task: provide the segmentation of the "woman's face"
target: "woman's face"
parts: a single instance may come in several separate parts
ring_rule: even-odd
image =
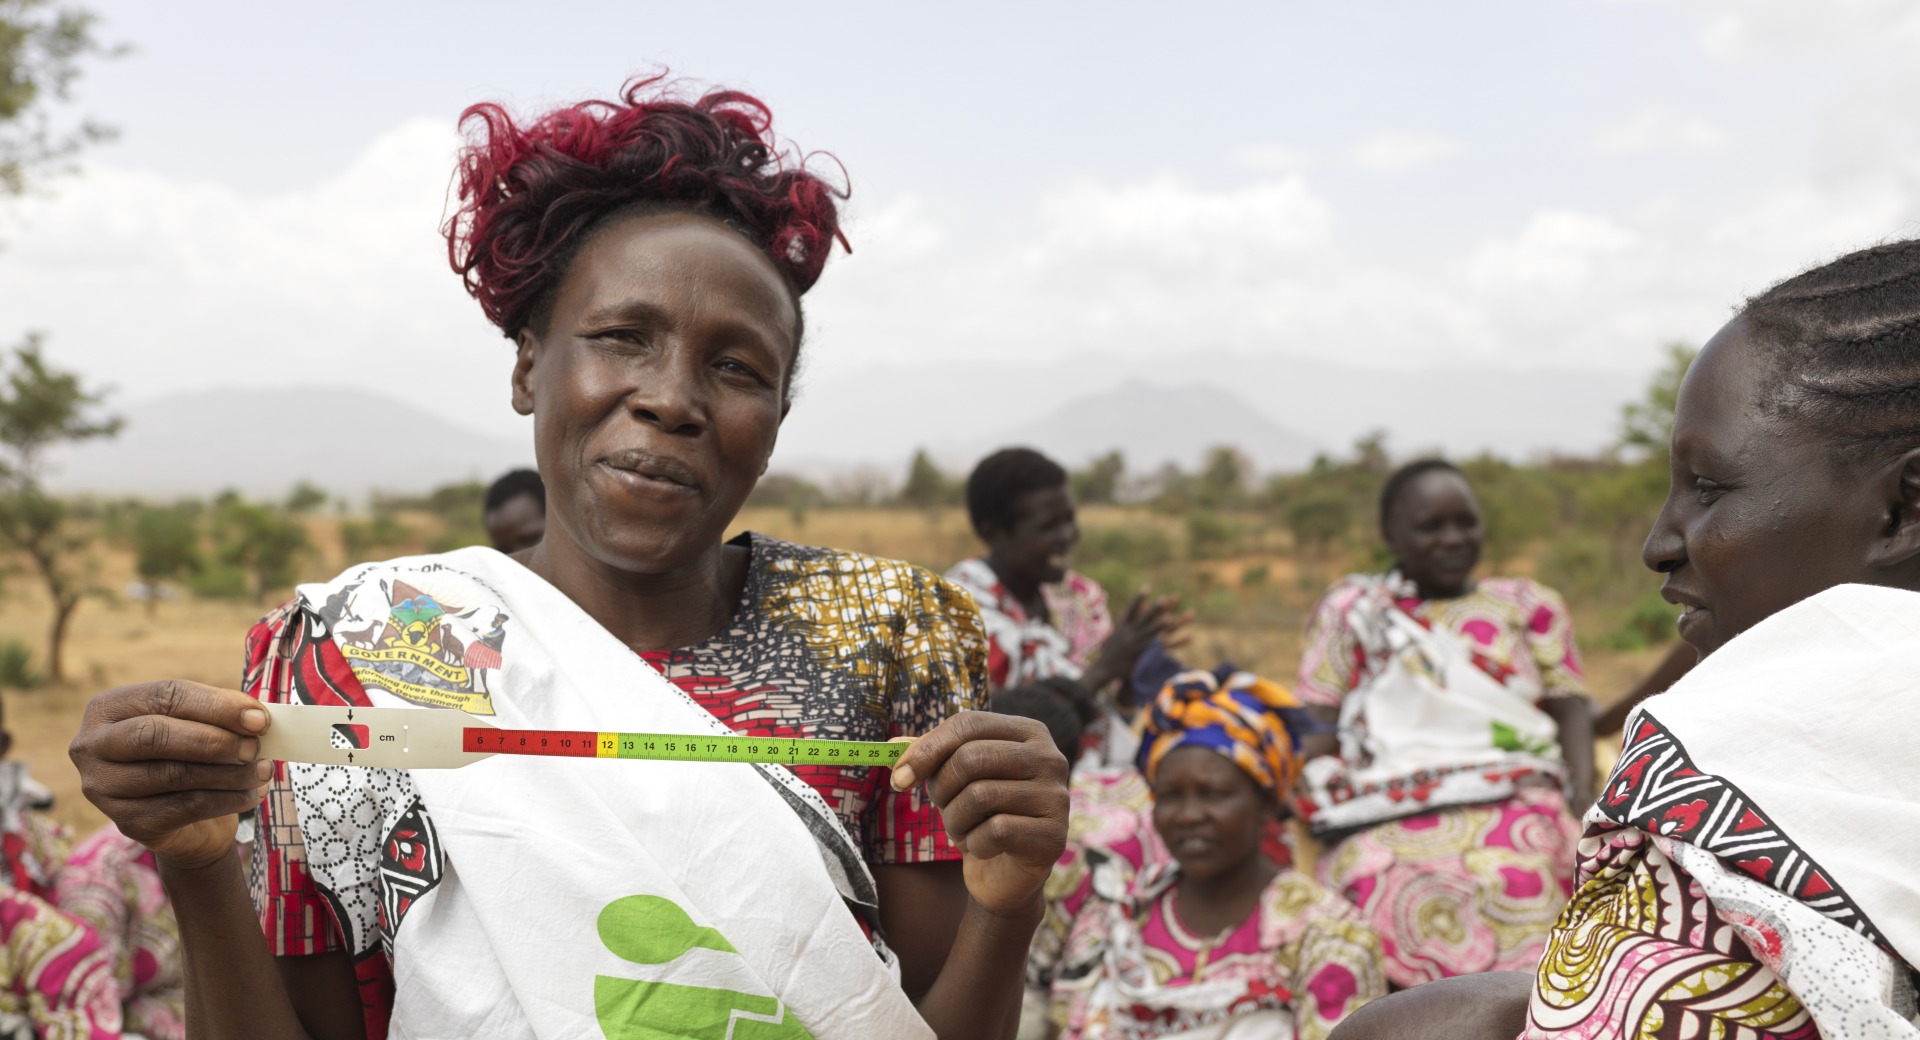
[[[1414,582],[1423,598],[1447,598],[1461,595],[1468,589],[1471,573],[1481,554],[1484,536],[1476,495],[1465,478],[1452,470],[1438,469],[1421,473],[1403,487],[1390,511],[1384,536],[1403,576]]]
[[[623,572],[658,575],[686,568],[715,548],[767,465],[786,408],[785,390],[796,353],[797,314],[790,292],[771,262],[742,236],[710,218],[684,212],[627,217],[598,230],[580,251],[560,284],[546,329],[523,332],[512,383],[515,410],[534,416],[537,460],[547,486],[548,524],[544,546],[554,546],[556,532],[597,562]]]
[[[990,532],[986,540],[995,560],[1009,571],[1002,577],[1035,584],[1050,584],[1065,580],[1073,549],[1079,537],[1075,504],[1067,487],[1028,490],[1015,501],[1014,521],[1004,530]]]
[[[1662,596],[1683,608],[1678,633],[1704,656],[1771,614],[1834,585],[1851,582],[1891,584],[1887,552],[1901,525],[1899,465],[1845,462],[1815,430],[1768,413],[1763,404],[1771,375],[1761,350],[1751,339],[1744,322],[1736,318],[1709,342],[1688,372],[1678,395],[1672,439],[1670,493],[1642,549],[1646,565],[1667,575]]]
[[[1209,748],[1190,745],[1174,749],[1159,763],[1153,784],[1153,825],[1188,877],[1204,879],[1225,875],[1258,854],[1265,824],[1275,816],[1275,802],[1241,769],[1223,754]]]

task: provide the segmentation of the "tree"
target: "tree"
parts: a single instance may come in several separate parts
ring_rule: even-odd
[[[150,616],[157,610],[159,583],[199,569],[201,564],[200,533],[193,516],[183,510],[145,507],[135,515],[132,532],[136,556],[136,570],[147,587],[147,608]]]
[[[1124,457],[1117,449],[1097,458],[1086,469],[1072,475],[1073,494],[1080,504],[1112,504],[1117,501],[1125,471]]]
[[[24,555],[46,588],[54,608],[48,639],[47,677],[56,683],[64,678],[62,651],[70,622],[83,596],[92,588],[87,551],[93,541],[67,503],[46,494],[41,481],[46,451],[55,445],[116,436],[122,425],[121,418],[94,414],[104,395],[83,388],[77,375],[48,367],[41,352],[41,337],[30,333],[24,345],[14,348],[11,361],[0,357],[0,541]]]
[[[112,129],[88,119],[69,129],[56,128],[52,116],[53,105],[70,100],[72,86],[80,73],[82,59],[91,55],[119,53],[102,47],[94,37],[95,16],[75,7],[50,7],[47,0],[0,0],[0,194],[17,195],[27,190],[36,171],[63,169],[83,146],[112,138]]]
[[[1354,511],[1351,501],[1343,494],[1325,491],[1312,493],[1290,504],[1286,511],[1286,520],[1296,545],[1300,550],[1314,554],[1322,554],[1336,542],[1347,535],[1353,523]]]
[[[924,449],[919,449],[914,455],[906,482],[899,494],[899,499],[904,503],[926,509],[932,509],[958,500],[959,485],[943,472]]]
[[[294,515],[307,515],[325,505],[330,498],[325,491],[307,481],[300,481],[290,493],[285,504],[286,511]]]
[[[1668,451],[1679,388],[1700,349],[1675,341],[1665,346],[1665,364],[1655,373],[1642,401],[1626,404],[1622,410],[1620,448],[1644,457],[1656,457],[1664,461]]]
[[[295,577],[297,563],[312,548],[306,530],[298,520],[270,507],[245,501],[236,494],[227,493],[216,504],[214,522],[220,563],[245,570],[252,579],[252,591],[257,602],[264,602],[269,591],[291,585]]]
[[[1217,446],[1209,450],[1196,481],[1195,493],[1198,504],[1208,508],[1230,507],[1241,503],[1245,496],[1247,481],[1253,470],[1251,461],[1238,450],[1229,446]]]

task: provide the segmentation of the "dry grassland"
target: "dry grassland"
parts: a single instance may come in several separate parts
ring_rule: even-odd
[[[101,817],[81,796],[66,750],[88,697],[111,686],[161,678],[182,678],[231,688],[240,680],[242,637],[267,605],[186,599],[163,604],[151,618],[143,605],[107,599],[86,602],[76,615],[67,653],[69,681],[54,687],[6,694],[6,725],[15,737],[14,751],[58,796],[56,815],[83,830],[96,826]],[[1300,654],[1301,628],[1317,587],[1342,570],[1337,560],[1302,569],[1290,555],[1275,554],[1183,565],[1206,570],[1213,588],[1241,589],[1245,572],[1255,566],[1267,567],[1266,587],[1286,594],[1242,595],[1244,609],[1221,611],[1196,628],[1187,656],[1195,662],[1228,659],[1271,675],[1290,679]],[[799,518],[782,509],[748,509],[738,526],[803,543],[828,545],[911,561],[940,569],[977,550],[962,510],[862,509],[814,510]],[[18,638],[40,652],[49,616],[45,598],[26,574],[14,574],[0,590],[0,639]],[[1618,696],[1658,661],[1663,649],[1628,652],[1593,650],[1586,655],[1593,691],[1602,702]],[[1178,538],[1179,520],[1134,509],[1090,508],[1082,516],[1087,528],[1156,525]],[[323,518],[312,523],[318,550],[304,571],[311,578],[330,576],[344,566],[335,521]],[[124,553],[108,552],[101,557],[100,584],[107,589],[123,589],[132,578],[131,561]],[[1576,603],[1576,626],[1584,620]],[[1602,740],[1608,758],[1613,746]]]

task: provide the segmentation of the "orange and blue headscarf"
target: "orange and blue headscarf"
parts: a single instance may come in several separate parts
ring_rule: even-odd
[[[1304,763],[1300,753],[1300,736],[1317,728],[1304,708],[1283,686],[1247,672],[1229,672],[1223,675],[1201,671],[1188,671],[1173,676],[1159,691],[1147,717],[1137,763],[1150,785],[1154,781],[1158,766],[1175,748],[1191,745],[1207,747],[1226,755],[1268,793],[1284,799],[1297,779]]]

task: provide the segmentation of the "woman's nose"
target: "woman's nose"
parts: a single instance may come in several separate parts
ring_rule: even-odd
[[[1658,573],[1669,573],[1684,565],[1687,558],[1684,535],[1673,513],[1671,496],[1655,520],[1643,544],[1642,559],[1645,566]]]
[[[668,356],[641,372],[637,384],[628,393],[626,403],[632,414],[670,434],[697,433],[706,426],[704,392],[700,381],[687,365],[666,352]]]

